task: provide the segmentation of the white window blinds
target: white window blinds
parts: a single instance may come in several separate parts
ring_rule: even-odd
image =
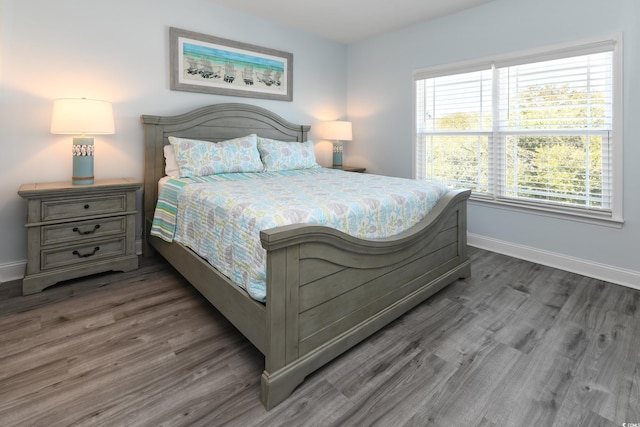
[[[416,93],[420,98],[417,103],[416,119],[418,127],[417,136],[418,155],[417,172],[419,177],[442,182],[451,187],[470,188],[478,192],[488,192],[488,162],[489,142],[492,137],[492,80],[491,69],[465,73],[420,80],[416,80]]]
[[[614,91],[615,39],[583,45],[460,67],[419,72],[415,74],[415,169],[417,178],[442,182],[452,188],[471,188],[476,196],[508,203],[550,206],[600,212],[610,215],[613,209],[615,192],[614,169],[622,166],[615,163],[615,120]]]

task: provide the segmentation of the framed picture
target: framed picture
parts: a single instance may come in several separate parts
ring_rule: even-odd
[[[288,101],[292,101],[293,55],[289,53],[171,27],[170,32],[170,74],[171,78],[170,89],[175,90]]]

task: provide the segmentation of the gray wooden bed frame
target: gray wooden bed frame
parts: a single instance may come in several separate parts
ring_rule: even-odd
[[[158,193],[158,180],[164,176],[163,146],[167,144],[169,135],[212,141],[224,140],[256,133],[260,136],[287,141],[305,141],[310,127],[291,123],[263,108],[245,104],[230,103],[204,107],[181,115],[164,117],[147,115],[141,117],[145,132],[145,175],[144,179],[145,253],[157,251],[172,265],[243,334],[265,355],[265,367],[261,380],[261,401],[268,410],[286,399],[308,375],[369,336],[454,281],[471,275],[466,245],[466,204],[470,191],[451,191],[442,199],[422,222],[397,236],[376,240],[361,240],[327,227],[296,224],[262,231],[259,236],[267,254],[267,295],[265,304],[259,303],[187,247],[177,243],[170,243],[149,235]]]

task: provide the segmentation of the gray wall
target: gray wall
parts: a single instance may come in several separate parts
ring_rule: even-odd
[[[346,116],[346,46],[242,14],[204,0],[116,0],[112,1],[62,0],[0,0],[0,145],[3,151],[0,160],[0,282],[24,273],[23,264],[26,257],[25,206],[16,193],[21,183],[70,180],[71,174],[71,136],[49,134],[52,100],[63,97],[87,97],[112,101],[114,106],[116,135],[96,137],[95,176],[99,178],[127,176],[143,179],[143,131],[139,118],[141,114],[177,114],[201,106],[223,102],[245,102],[269,108],[293,122],[313,125],[322,120],[329,120]],[[294,53],[294,102],[273,101],[173,91],[169,90],[169,61],[168,30],[171,26]],[[331,165],[331,142],[318,140],[315,152],[323,165]],[[312,127],[311,138],[316,139]]]
[[[587,224],[523,213],[473,203],[469,210],[470,241],[480,246],[514,253],[535,260],[612,279],[640,288],[640,198],[636,187],[640,180],[640,169],[636,164],[640,158],[640,93],[638,81],[640,66],[640,3],[636,0],[497,0],[483,6],[348,46],[348,115],[354,125],[354,140],[345,146],[345,163],[366,166],[370,172],[406,177],[412,176],[412,71],[421,68],[502,54],[618,32],[622,32],[624,39],[624,214],[626,221],[622,229]]]

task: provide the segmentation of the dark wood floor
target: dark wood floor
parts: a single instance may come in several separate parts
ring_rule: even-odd
[[[0,286],[0,426],[153,426],[278,425],[297,426],[354,425],[405,426],[619,426],[640,421],[640,292],[574,274],[472,248],[472,277],[451,286],[307,378],[289,400],[267,413],[258,401],[263,357],[215,310],[160,258],[141,259],[141,268],[135,272],[105,274],[70,282],[27,297],[19,296],[19,282]]]

